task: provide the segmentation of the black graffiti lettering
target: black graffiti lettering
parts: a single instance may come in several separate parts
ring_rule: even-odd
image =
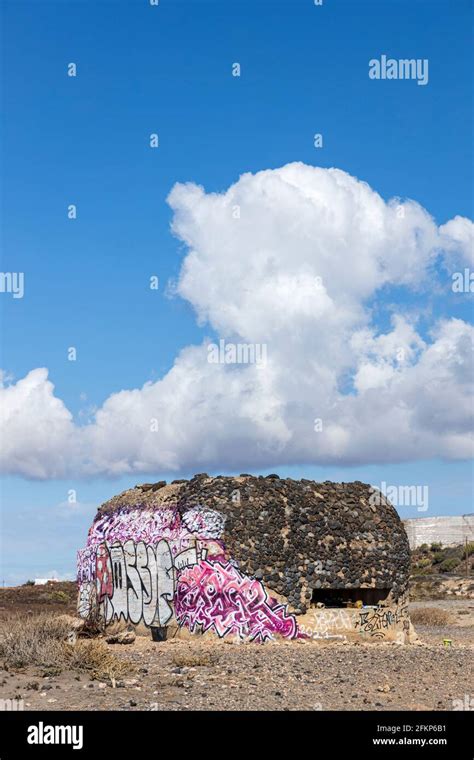
[[[361,612],[359,619],[355,624],[356,629],[358,627],[361,632],[368,633],[372,636],[378,638],[384,638],[386,630],[403,622],[403,630],[409,630],[408,610],[407,606],[401,609],[391,610],[380,607],[373,610]]]

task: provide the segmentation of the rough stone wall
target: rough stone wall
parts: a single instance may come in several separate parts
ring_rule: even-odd
[[[198,503],[218,510],[226,516],[223,539],[229,551],[245,572],[263,580],[266,586],[286,598],[296,613],[304,613],[309,606],[313,588],[365,588],[390,589],[389,603],[397,600],[406,593],[409,573],[410,553],[406,534],[395,508],[380,494],[361,482],[345,483],[298,481],[271,476],[264,477],[242,476],[237,478],[197,476],[183,484],[178,496],[182,510]]]

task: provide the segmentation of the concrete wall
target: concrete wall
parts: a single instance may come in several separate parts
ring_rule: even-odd
[[[312,609],[298,620],[299,631],[309,638],[317,640],[332,639],[378,641],[396,641],[400,643],[408,643],[413,641],[417,638],[409,618],[407,603],[390,607],[367,606],[359,609],[345,608]]]
[[[418,518],[402,520],[408,537],[410,548],[413,549],[418,547],[425,543],[439,542],[445,545],[454,545],[464,543],[466,539],[471,542],[474,541],[474,514],[470,514],[459,516],[441,516],[426,518]]]

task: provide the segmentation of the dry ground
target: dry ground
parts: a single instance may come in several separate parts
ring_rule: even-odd
[[[352,710],[368,709],[451,710],[454,701],[472,693],[472,649],[462,645],[445,648],[439,645],[406,646],[381,644],[358,644],[276,643],[263,646],[254,644],[236,645],[216,644],[197,639],[193,642],[178,640],[155,644],[145,637],[138,637],[135,644],[121,649],[118,656],[132,661],[137,670],[116,683],[116,689],[105,681],[92,680],[87,676],[66,671],[57,676],[39,677],[31,670],[21,673],[3,673],[0,688],[0,698],[23,698],[26,709],[107,710],[299,710]]]
[[[121,663],[130,663],[131,670],[123,675],[119,667],[112,678],[88,671],[87,657],[80,660],[80,670],[64,668],[59,674],[50,669],[33,666],[0,669],[0,699],[22,699],[27,710],[268,710],[453,710],[453,700],[474,699],[472,684],[472,667],[474,643],[474,600],[447,599],[412,603],[411,608],[421,643],[406,646],[380,643],[280,642],[263,645],[251,644],[232,644],[195,637],[189,641],[175,639],[154,644],[148,636],[138,636],[132,645],[102,645]],[[0,593],[0,629],[5,626],[12,609],[3,604]],[[452,641],[447,648],[442,641],[447,638]],[[22,605],[17,605],[14,612],[18,614]],[[65,603],[60,612],[70,605]]]

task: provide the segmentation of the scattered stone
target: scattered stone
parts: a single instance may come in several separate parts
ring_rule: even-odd
[[[133,644],[136,639],[136,635],[134,631],[124,631],[119,633],[113,634],[106,637],[106,642],[110,644],[120,644],[124,645]]]

